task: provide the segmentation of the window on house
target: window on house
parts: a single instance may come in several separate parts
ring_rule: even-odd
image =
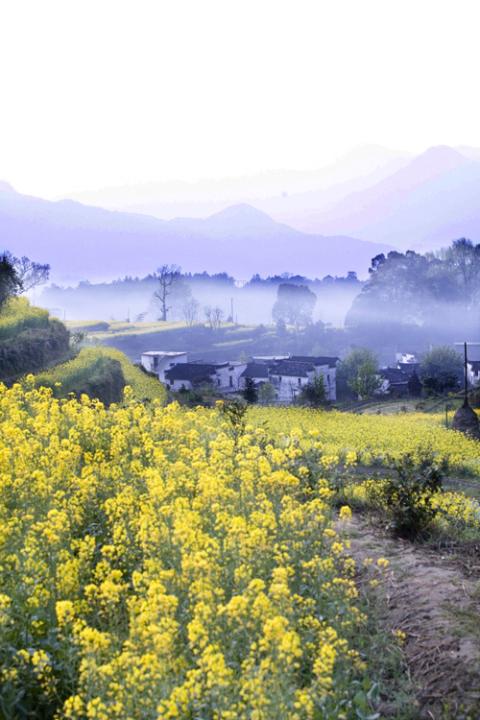
[[[153,359],[153,365],[154,369],[158,369],[158,366],[159,360],[158,356],[154,356]]]
[[[301,379],[299,376],[298,380],[298,384],[300,387],[301,383]]]
[[[231,374],[229,377],[229,386],[232,387],[233,387],[233,378]]]
[[[217,380],[217,385],[219,386],[221,385],[221,381],[219,377]]]

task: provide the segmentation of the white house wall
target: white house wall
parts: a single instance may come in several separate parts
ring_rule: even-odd
[[[166,383],[165,371],[178,364],[185,364],[188,360],[188,355],[186,352],[176,355],[160,354],[141,354],[141,365],[149,372],[156,374],[162,383]]]
[[[332,368],[326,365],[324,366],[315,366],[315,375],[323,377],[326,395],[327,400],[332,401],[336,401],[336,368]]]
[[[214,384],[221,392],[232,392],[237,391],[242,388],[241,376],[246,368],[246,363],[242,363],[240,364],[230,365],[216,369],[216,374]],[[230,384],[230,378],[232,379]]]

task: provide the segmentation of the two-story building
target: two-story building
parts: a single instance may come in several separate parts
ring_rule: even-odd
[[[175,365],[188,363],[188,352],[166,351],[147,351],[141,354],[141,364],[146,371],[156,374],[161,383],[166,383],[165,372]]]

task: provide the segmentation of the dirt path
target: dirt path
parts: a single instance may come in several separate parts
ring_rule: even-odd
[[[478,579],[466,577],[451,558],[401,540],[394,540],[374,528],[364,520],[354,517],[350,522],[338,524],[340,530],[351,542],[350,552],[360,567],[366,558],[386,557],[390,564],[377,591],[382,597],[380,622],[389,630],[402,630],[406,635],[404,647],[406,658],[414,684],[418,687],[419,717],[437,720],[480,720],[480,583]],[[370,581],[366,570],[359,578],[360,583]]]

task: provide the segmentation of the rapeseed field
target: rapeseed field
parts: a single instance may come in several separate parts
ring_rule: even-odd
[[[336,529],[331,490],[326,477],[335,463],[353,466],[364,452],[376,457],[394,445],[391,436],[383,439],[379,424],[346,415],[276,410],[251,412],[234,418],[219,407],[188,409],[155,401],[144,405],[126,388],[124,403],[107,408],[89,397],[58,399],[30,379],[9,389],[0,385],[0,705],[2,717],[109,720],[190,718],[209,720],[348,719],[368,717],[375,709],[369,704],[378,682],[363,639],[368,621],[354,580],[355,564]],[[473,455],[462,456],[469,441],[450,442],[442,427],[417,420],[420,439],[428,439],[455,464],[470,463]],[[406,423],[404,437],[397,438],[398,453],[414,441]],[[339,513],[346,522],[351,514],[347,507]]]

